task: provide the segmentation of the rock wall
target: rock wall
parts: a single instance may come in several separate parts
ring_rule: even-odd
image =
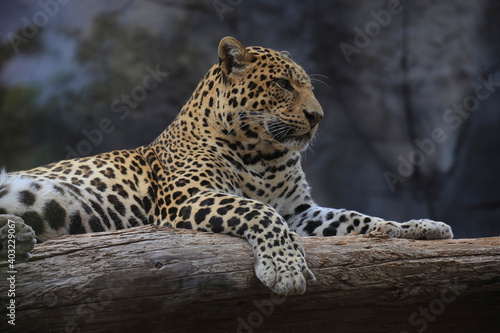
[[[217,62],[217,43],[224,35],[231,35],[248,45],[260,45],[290,51],[296,61],[318,80],[315,91],[326,113],[316,143],[303,156],[316,201],[324,205],[352,209],[394,220],[427,217],[445,221],[453,226],[457,238],[500,235],[500,130],[499,22],[500,5],[492,0],[468,1],[330,1],[326,2],[282,1],[102,1],[91,0],[83,2],[70,1],[24,2],[8,2],[0,5],[0,163],[10,169],[24,169],[63,158],[147,144],[168,125],[211,64]],[[142,87],[143,78],[151,71],[161,73],[154,89]],[[104,118],[112,122],[112,130],[100,127]]]

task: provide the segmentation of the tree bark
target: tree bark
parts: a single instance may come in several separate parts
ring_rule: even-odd
[[[491,238],[432,241],[418,241],[388,238],[381,235],[355,235],[326,238],[302,238],[309,266],[318,279],[314,282],[309,281],[306,293],[300,296],[282,296],[274,294],[257,279],[254,273],[252,248],[245,240],[225,235],[176,230],[152,226],[146,226],[122,231],[62,237],[37,246],[30,261],[15,263],[15,297],[7,297],[11,285],[4,277],[0,283],[0,331],[5,332],[275,332],[474,332],[497,332],[500,325],[500,237]],[[11,299],[15,300],[15,327],[8,323],[10,310],[6,308]],[[10,270],[6,262],[0,262],[2,276]]]

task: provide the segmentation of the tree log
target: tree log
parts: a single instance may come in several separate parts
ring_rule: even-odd
[[[497,332],[500,327],[500,237],[493,238],[422,241],[389,238],[382,235],[354,235],[324,238],[302,238],[309,266],[316,276],[318,281],[309,281],[306,293],[300,296],[283,296],[274,294],[256,278],[253,266],[254,257],[250,246],[245,240],[225,235],[176,230],[153,226],[147,226],[120,231],[70,236],[49,241],[37,246],[29,262],[16,262],[14,274],[4,274],[11,270],[6,262],[1,262],[2,281],[0,285],[0,332],[345,332]],[[5,306],[15,299],[15,327],[8,323],[10,310]],[[15,277],[15,297],[8,296],[12,279],[6,283],[5,275]]]

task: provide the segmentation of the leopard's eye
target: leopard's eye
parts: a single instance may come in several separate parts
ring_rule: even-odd
[[[291,82],[287,79],[281,78],[275,80],[278,86],[284,89],[291,91],[295,90],[294,89],[290,83]]]

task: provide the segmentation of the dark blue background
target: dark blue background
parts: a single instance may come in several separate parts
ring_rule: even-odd
[[[353,209],[369,214],[400,221],[423,216],[451,223],[457,238],[500,235],[500,92],[499,52],[500,6],[497,1],[326,1],[320,2],[292,1],[148,1],[48,0],[43,1],[4,1],[0,5],[0,163],[10,171],[29,168],[78,154],[85,155],[148,144],[169,124],[210,66],[218,61],[217,46],[222,36],[233,35],[245,45],[260,45],[290,52],[296,61],[323,83],[315,82],[315,92],[326,113],[314,146],[304,153],[304,164],[316,201],[325,206]],[[146,89],[143,81],[149,69],[166,72],[156,88]]]

